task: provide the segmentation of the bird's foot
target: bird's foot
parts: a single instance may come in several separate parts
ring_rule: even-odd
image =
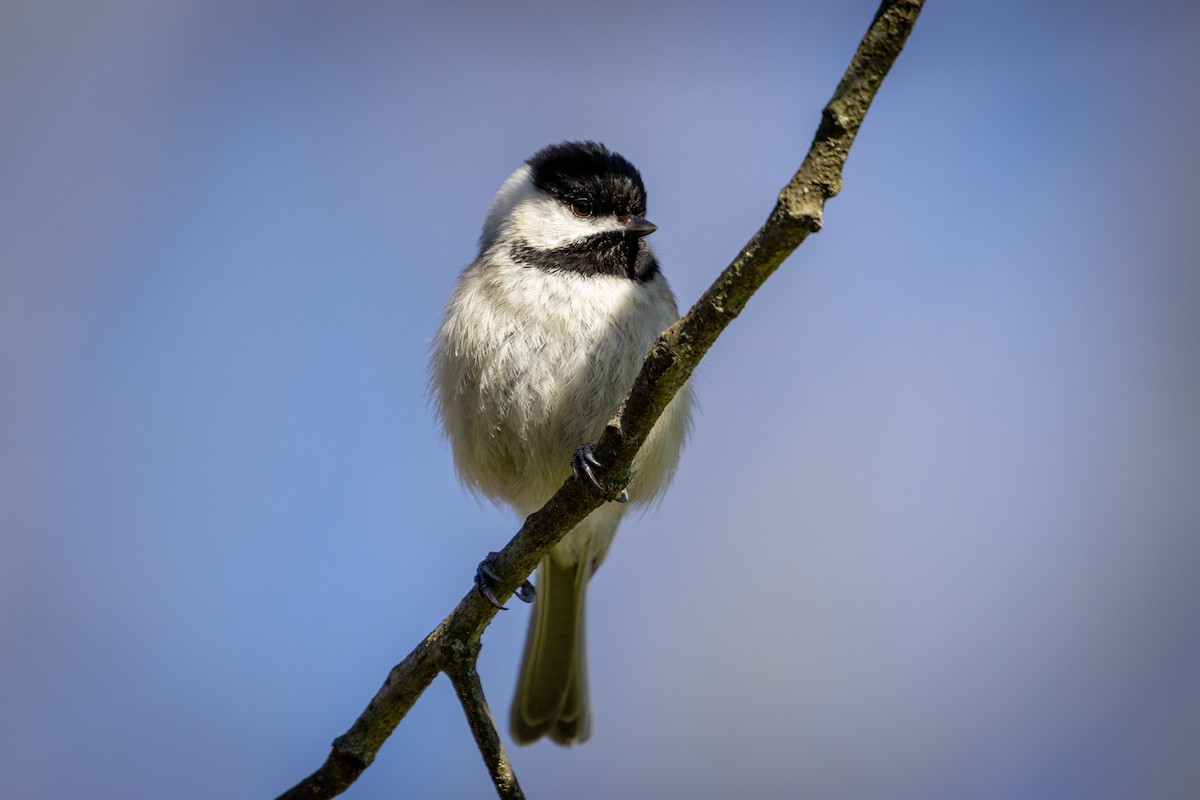
[[[576,480],[589,486],[606,499],[622,503],[627,503],[629,499],[627,489],[632,477],[628,474],[623,486],[616,488],[603,485],[594,474],[593,468],[602,466],[594,454],[595,444],[590,442],[580,445],[571,458],[571,467]]]
[[[482,596],[494,607],[501,610],[508,610],[495,597],[494,590],[499,579],[493,568],[499,553],[492,551],[481,561],[477,568],[474,579],[475,585]],[[531,603],[535,596],[536,592],[534,587],[530,581],[526,580],[514,591],[514,596],[526,603]]]

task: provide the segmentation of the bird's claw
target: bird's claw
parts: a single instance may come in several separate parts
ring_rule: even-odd
[[[480,593],[491,605],[500,610],[508,610],[506,606],[502,605],[495,596],[494,588],[499,579],[493,568],[495,561],[500,554],[494,551],[489,553],[487,557],[481,561],[477,568],[474,579],[475,585]],[[531,603],[535,596],[536,592],[534,587],[530,581],[526,580],[514,591],[514,596],[526,603]]]
[[[571,467],[576,480],[589,486],[602,496],[620,503],[627,503],[629,499],[627,489],[632,477],[627,475],[625,484],[620,490],[616,497],[612,497],[615,490],[602,484],[595,475],[593,468],[602,466],[594,454],[595,444],[589,442],[581,445],[575,452],[571,460]]]

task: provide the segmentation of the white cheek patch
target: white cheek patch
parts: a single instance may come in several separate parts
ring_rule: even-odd
[[[513,210],[512,220],[514,237],[523,240],[536,249],[555,249],[598,233],[622,230],[622,225],[613,217],[578,217],[567,206],[542,192],[536,190],[532,195],[522,199]]]
[[[506,180],[494,199],[486,219],[481,238],[485,248],[502,237],[511,241],[522,240],[535,249],[555,249],[598,233],[623,230],[623,226],[613,216],[597,217],[578,217],[565,205],[534,186],[528,165],[523,165]]]
[[[486,217],[480,239],[483,248],[488,247],[500,237],[502,230],[511,227],[511,216],[515,208],[537,192],[533,185],[528,165],[522,165],[509,176],[494,197]]]

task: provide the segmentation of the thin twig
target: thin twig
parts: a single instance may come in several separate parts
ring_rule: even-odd
[[[473,647],[458,643],[460,652],[455,653],[445,671],[453,685],[490,776],[501,800],[524,800],[524,796],[497,732],[492,715],[488,707],[476,666],[480,643],[476,642]]]
[[[727,325],[742,311],[750,297],[810,233],[821,230],[825,202],[839,191],[846,157],[876,92],[900,52],[923,6],[923,0],[884,0],[822,115],[821,123],[803,163],[781,194],[767,221],[686,315],[659,337],[648,354],[633,388],[597,443],[596,457],[605,467],[597,471],[601,481],[613,483],[625,475],[656,419]],[[318,770],[281,796],[280,800],[330,798],[344,791],[369,766],[384,741],[439,672],[450,669],[446,642],[477,642],[497,612],[473,587],[448,617],[393,670],[351,729],[336,740],[327,760]],[[569,478],[543,508],[533,514],[491,564],[497,578],[495,596],[503,603],[532,572],[544,554],[603,501]]]

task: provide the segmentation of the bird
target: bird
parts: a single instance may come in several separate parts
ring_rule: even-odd
[[[646,239],[657,227],[646,218],[647,195],[641,175],[628,159],[594,141],[567,141],[540,149],[504,180],[485,215],[476,259],[458,276],[433,343],[429,369],[430,396],[451,449],[458,478],[470,491],[516,511],[523,518],[541,508],[571,474],[602,495],[619,501],[602,504],[560,540],[538,566],[536,596],[528,585],[516,595],[534,603],[509,719],[513,742],[526,745],[545,737],[563,746],[586,742],[592,730],[585,652],[585,598],[588,581],[605,559],[621,519],[630,508],[650,506],[670,483],[690,427],[694,394],[686,383],[662,412],[632,464],[627,487],[602,487],[593,474],[594,444],[628,392],[655,337],[679,318],[675,298]],[[488,588],[487,560],[476,575],[481,592],[499,607]]]

